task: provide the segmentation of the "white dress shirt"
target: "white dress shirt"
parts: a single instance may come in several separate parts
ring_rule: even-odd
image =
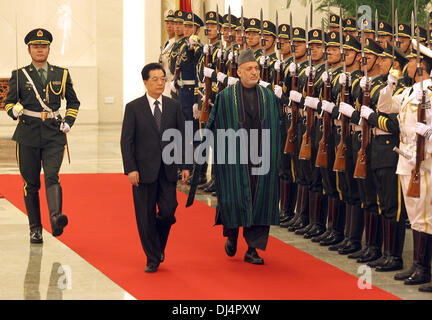
[[[151,110],[151,111],[154,116],[155,104],[154,106],[156,99],[152,98],[148,93],[146,94]],[[162,94],[157,100],[159,103],[159,107],[161,111],[161,113],[163,112],[162,101]]]

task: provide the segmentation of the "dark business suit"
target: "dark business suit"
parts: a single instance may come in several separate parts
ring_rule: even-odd
[[[138,229],[142,245],[147,257],[147,265],[159,266],[161,255],[164,251],[171,226],[176,221],[174,216],[177,205],[176,190],[178,164],[165,165],[162,160],[162,150],[171,142],[162,140],[162,133],[168,129],[178,129],[184,138],[185,121],[179,103],[172,99],[162,96],[162,113],[160,130],[158,129],[155,118],[152,112],[146,95],[127,104],[124,116],[121,139],[121,146],[124,169],[126,175],[134,171],[139,171],[139,187],[133,186],[133,195]],[[184,148],[184,143],[177,144],[175,148]],[[181,169],[189,169],[189,166],[181,165]],[[156,203],[158,208],[156,213]]]

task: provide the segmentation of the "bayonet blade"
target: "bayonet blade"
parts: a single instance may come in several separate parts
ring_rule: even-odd
[[[400,48],[399,37],[399,31],[398,14],[398,10],[396,7],[395,14],[395,37],[396,45],[399,49]]]
[[[312,30],[313,26],[313,1],[311,0],[310,5],[310,27]]]
[[[378,28],[379,22],[378,15],[378,11],[376,8],[375,15],[375,40],[378,44]]]

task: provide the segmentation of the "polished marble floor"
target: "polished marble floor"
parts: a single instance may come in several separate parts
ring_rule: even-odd
[[[0,259],[2,263],[0,269],[0,300],[21,299],[85,299],[117,300],[134,298],[62,243],[47,233],[44,234],[44,244],[30,246],[28,239],[28,228],[26,216],[5,199],[0,199]],[[66,156],[60,173],[122,173],[121,153],[119,144],[121,125],[102,125],[98,126],[77,124],[68,136],[70,149],[71,163],[69,164]],[[278,227],[271,227],[271,235],[332,265],[357,277],[362,277],[365,271],[360,268],[362,266],[344,256],[339,255]],[[371,283],[403,299],[432,300],[432,294],[418,292],[418,286],[406,286],[392,279],[396,272],[378,273],[371,270]],[[0,127],[0,174],[18,174],[15,157],[15,145],[10,139],[15,127]],[[412,233],[407,231],[404,254],[405,267],[411,266],[412,258]],[[199,190],[197,199],[215,207],[216,199]],[[179,187],[180,191],[187,192],[187,187]]]

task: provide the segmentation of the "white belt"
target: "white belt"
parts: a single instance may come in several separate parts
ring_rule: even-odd
[[[177,83],[180,87],[182,87],[186,85],[190,86],[194,86],[195,84],[195,80],[178,80]]]
[[[48,118],[56,118],[60,113],[61,112],[57,111],[51,113],[43,111],[44,112],[36,112],[25,109],[24,108],[23,113],[24,115],[32,117],[39,118],[44,120]]]
[[[392,133],[385,131],[382,130],[378,128],[373,128],[373,133],[375,136],[386,135],[392,135]]]

